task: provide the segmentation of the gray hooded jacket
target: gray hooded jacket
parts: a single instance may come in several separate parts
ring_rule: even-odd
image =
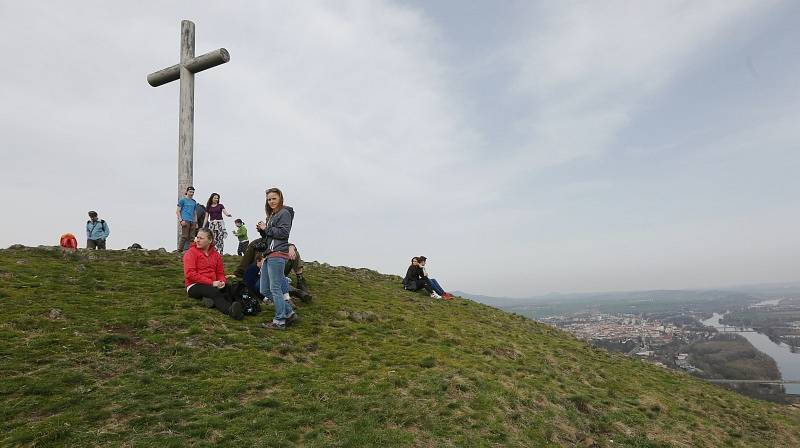
[[[289,244],[288,242],[295,210],[291,207],[284,206],[283,208],[269,218],[266,223],[267,226],[265,230],[267,249],[264,256],[266,256],[273,252],[288,252]]]

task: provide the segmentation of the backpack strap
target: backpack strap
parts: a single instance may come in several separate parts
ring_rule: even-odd
[[[104,232],[108,232],[107,227],[105,221],[101,219],[99,222],[101,225],[101,230],[102,228]],[[93,231],[97,224],[96,222],[89,231]],[[92,220],[87,220],[87,227],[91,222],[92,224]]]

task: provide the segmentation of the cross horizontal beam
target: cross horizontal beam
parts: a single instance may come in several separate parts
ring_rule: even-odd
[[[193,74],[225,63],[230,60],[230,55],[225,48],[220,48],[189,60],[183,65]],[[180,63],[147,75],[147,80],[150,85],[155,87],[180,79]]]

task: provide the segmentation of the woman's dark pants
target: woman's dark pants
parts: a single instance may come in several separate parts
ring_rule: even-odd
[[[227,314],[232,303],[229,299],[226,293],[226,289],[227,287],[221,290],[211,285],[195,284],[188,289],[187,293],[191,298],[200,299],[204,297],[207,297],[212,299],[216,308],[222,312]]]

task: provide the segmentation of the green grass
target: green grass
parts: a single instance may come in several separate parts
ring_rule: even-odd
[[[271,317],[271,311],[237,322],[186,297],[179,257],[173,254],[116,251],[68,254],[47,248],[0,250],[0,446],[307,446],[361,447],[366,446],[584,446],[588,445],[646,447],[800,446],[800,415],[792,408],[755,401],[699,380],[594,348],[558,330],[468,300],[438,301],[400,289],[399,278],[370,271],[308,263],[306,274],[316,301],[299,309],[303,322],[286,332],[269,332],[259,326]],[[227,270],[232,271],[237,258],[226,257]]]

